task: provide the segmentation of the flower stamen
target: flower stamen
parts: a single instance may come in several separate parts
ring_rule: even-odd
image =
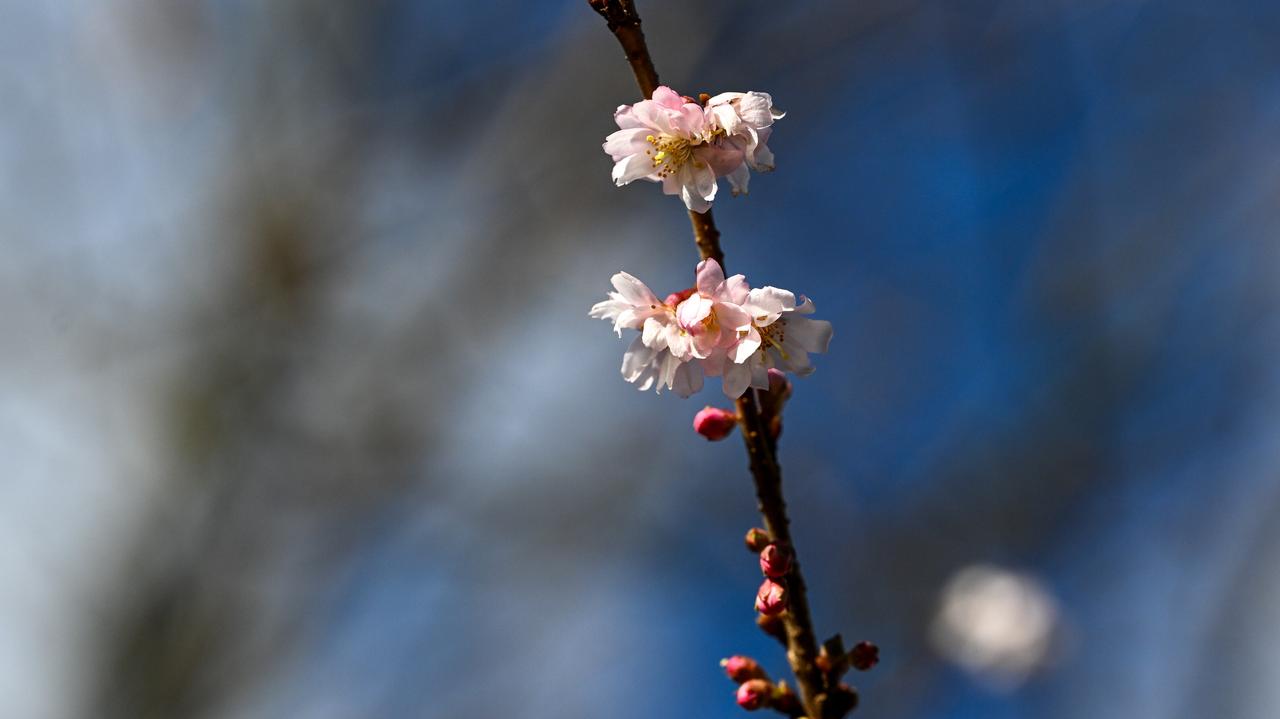
[[[790,358],[783,347],[783,342],[785,339],[785,329],[786,319],[779,318],[778,320],[766,326],[758,328],[762,339],[760,350],[762,353],[770,346],[776,349],[784,361]]]
[[[654,149],[645,152],[652,155],[652,164],[654,168],[660,168],[657,173],[661,179],[673,174],[686,164],[693,161],[693,146],[689,140],[663,133],[657,136],[648,135],[644,138]]]

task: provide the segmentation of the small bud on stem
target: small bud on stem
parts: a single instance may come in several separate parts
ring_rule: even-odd
[[[747,710],[752,711],[768,706],[769,702],[774,690],[773,684],[764,679],[751,679],[741,684],[738,688],[736,698],[738,705]]]
[[[849,655],[849,659],[852,666],[859,671],[866,671],[874,667],[879,661],[879,648],[874,644],[867,641],[863,641],[856,645],[851,651]]]
[[[730,679],[736,682],[741,683],[754,679],[768,679],[767,675],[755,660],[740,654],[721,660],[721,665]]]
[[[757,554],[763,551],[771,542],[769,535],[764,529],[756,528],[752,528],[745,534],[745,544],[748,550]]]
[[[767,616],[776,616],[787,609],[787,596],[785,587],[771,579],[766,578],[758,590],[755,606],[756,611]]]
[[[788,547],[775,543],[771,543],[760,552],[760,566],[764,575],[773,579],[779,579],[785,577],[791,570],[793,554]]]
[[[695,415],[693,422],[693,427],[697,433],[703,436],[709,441],[717,441],[723,439],[733,432],[737,425],[738,416],[734,411],[707,406]]]

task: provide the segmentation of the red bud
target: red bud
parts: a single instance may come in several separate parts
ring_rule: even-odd
[[[703,436],[709,441],[717,441],[725,438],[733,431],[737,424],[737,415],[733,411],[707,406],[696,414],[693,421],[693,427],[697,433]]]
[[[773,691],[773,686],[765,679],[752,679],[740,684],[736,694],[736,701],[742,708],[753,711],[767,706]]]
[[[760,566],[763,573],[768,577],[775,579],[785,577],[791,570],[793,554],[786,546],[772,543],[764,548],[760,554]]]
[[[856,645],[850,652],[849,656],[851,665],[856,669],[860,671],[866,671],[874,667],[879,661],[879,648],[874,644],[867,641],[863,641]]]
[[[785,587],[771,579],[765,579],[758,591],[755,605],[755,609],[762,614],[769,616],[780,614],[787,608],[787,596]]]
[[[767,675],[755,660],[741,655],[736,655],[721,660],[721,665],[725,670],[727,676],[735,682],[742,683],[752,679],[767,679]]]

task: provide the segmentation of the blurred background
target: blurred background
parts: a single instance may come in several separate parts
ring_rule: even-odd
[[[625,344],[586,312],[622,268],[664,293],[690,285],[695,254],[682,206],[647,184],[616,190],[601,145],[616,105],[640,99],[617,44],[585,2],[0,0],[0,637],[0,716],[27,719],[523,717],[740,717],[718,659],[742,651],[784,674],[783,652],[752,626],[758,571],[740,536],[758,521],[741,443],[707,444],[688,427],[697,408],[724,401],[715,382],[692,400],[638,393],[617,375]],[[772,136],[779,171],[753,179],[751,197],[716,203],[729,271],[808,294],[837,333],[815,376],[798,382],[779,451],[818,630],[879,643],[883,664],[861,676],[862,718],[1270,718],[1280,715],[1280,282],[1280,5],[1262,0],[1040,0],[799,2],[640,0],[661,78],[683,93],[764,89],[789,113]]]

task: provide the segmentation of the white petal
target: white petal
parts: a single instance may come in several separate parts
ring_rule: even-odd
[[[723,286],[717,290],[717,299],[730,302],[739,305],[745,303],[749,295],[750,288],[745,279],[745,275],[740,274],[729,277],[726,281]]]
[[[723,374],[726,364],[732,364],[730,361],[726,351],[722,349],[717,349],[710,354],[707,358],[700,361],[700,364],[705,374],[709,376],[720,376]]]
[[[718,127],[722,129],[729,135],[733,135],[739,132],[741,121],[736,111],[730,106],[726,104],[715,106],[709,104],[707,110],[713,123]]]
[[[696,334],[690,333],[692,352],[693,356],[698,359],[706,359],[716,350],[720,343],[721,339],[721,331],[703,331]]]
[[[661,85],[652,92],[651,100],[661,106],[673,109],[679,109],[684,103],[683,97],[668,86]]]
[[[644,321],[641,340],[645,346],[649,347],[655,350],[667,349],[667,338],[666,327],[659,321],[655,318],[651,317]]]
[[[625,380],[629,382],[636,382],[642,375],[653,359],[656,351],[644,345],[638,336],[632,343],[624,355],[621,372]]]
[[[633,307],[629,305],[623,311],[618,314],[615,320],[614,329],[620,338],[622,329],[640,329],[644,323],[645,316]]]
[[[782,359],[781,366],[801,377],[807,376],[813,373],[815,369],[810,362],[807,352],[797,344],[788,340],[783,342],[783,349],[787,354]]]
[[[752,362],[742,366],[750,367],[751,381],[750,385],[756,389],[767,390],[769,385],[768,380],[768,368],[764,362]]]
[[[660,304],[655,294],[640,280],[626,272],[619,272],[611,277],[611,283],[618,292],[621,298],[634,306],[648,308]]]
[[[633,114],[640,126],[646,127],[673,135],[670,119],[671,110],[654,101],[643,101],[633,106]]]
[[[762,139],[747,153],[746,160],[753,170],[760,172],[772,172],[775,168],[775,161],[773,153],[766,145],[766,140]]]
[[[687,187],[682,187],[681,193],[681,198],[684,202],[688,210],[699,213],[706,213],[711,207],[711,203],[703,199],[692,194]]]
[[[619,105],[615,111],[614,117],[617,124],[621,129],[632,129],[641,127],[642,123],[635,116],[631,105]]]
[[[745,163],[738,167],[726,176],[730,185],[732,195],[736,197],[744,194],[748,194],[748,188],[750,176],[750,171]]]
[[[653,174],[654,170],[653,163],[646,154],[636,154],[624,157],[616,162],[612,171],[611,175],[616,185],[620,187]]]
[[[713,296],[719,286],[725,279],[721,265],[714,259],[705,259],[698,264],[696,270],[696,285],[699,292],[709,297]]]
[[[700,168],[696,167],[692,168],[691,172],[694,185],[694,190],[696,194],[709,203],[713,201],[716,195],[718,189],[714,172],[710,167],[705,165]]]
[[[751,380],[751,369],[746,365],[733,364],[726,366],[722,379],[722,388],[726,396],[732,399],[737,399],[747,390]]]
[[[601,148],[616,161],[626,156],[643,155],[650,146],[645,138],[652,132],[645,128],[635,128],[616,131],[607,136]]]
[[[756,352],[760,348],[762,340],[759,332],[753,327],[746,335],[740,339],[734,349],[733,358],[733,362],[739,364],[747,362]]]
[[[631,304],[615,299],[609,299],[594,304],[589,311],[589,316],[594,319],[614,320],[622,311],[630,308]]]
[[[695,350],[691,337],[686,333],[680,331],[677,327],[669,326],[667,329],[666,339],[668,350],[675,356],[682,361],[686,361],[696,357]]]
[[[772,99],[767,93],[749,92],[736,103],[739,115],[743,121],[756,128],[762,128],[770,126],[774,119],[771,112],[772,106]]]
[[[807,352],[826,353],[833,334],[832,324],[828,321],[791,316],[787,318],[786,333],[785,337],[788,344],[793,343]]]
[[[795,295],[789,291],[769,286],[750,290],[747,300],[742,307],[752,315],[757,326],[767,326],[777,319],[782,313],[791,311],[795,309]]]
[[[703,388],[703,375],[701,367],[697,363],[689,362],[680,365],[675,372],[672,388],[675,393],[684,399]]]
[[[710,297],[699,294],[694,294],[681,302],[677,309],[677,317],[680,325],[686,329],[693,329],[709,316],[715,303]]]
[[[655,367],[651,365],[646,367],[643,375],[639,377],[634,381],[639,391],[647,391],[654,387],[657,376],[657,372]]]
[[[672,388],[676,372],[682,364],[680,359],[677,358],[669,352],[663,352],[659,358],[658,384],[659,392],[662,387]]]
[[[726,105],[745,96],[747,93],[737,92],[724,92],[709,98],[706,104],[709,107],[714,107],[722,105]]]
[[[732,303],[718,302],[715,306],[716,318],[718,323],[727,331],[734,331],[747,329],[751,328],[751,316],[740,307]]]

